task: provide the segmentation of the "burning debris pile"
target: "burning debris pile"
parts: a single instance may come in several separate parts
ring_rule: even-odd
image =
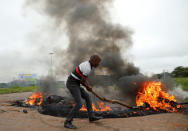
[[[171,112],[181,112],[182,107],[181,104],[177,103],[175,97],[173,96],[168,95],[164,90],[161,82],[144,82],[142,87],[138,90],[136,98],[136,104],[138,105],[130,108],[127,108],[119,106],[114,107],[106,106],[104,102],[99,101],[95,104],[92,105],[93,110],[96,116],[102,116],[105,118],[120,118],[136,116],[142,116],[146,115],[162,113]],[[67,97],[63,97],[55,95],[51,95],[45,98],[44,99],[41,92],[36,92],[38,93],[33,93],[27,100],[14,102],[13,105],[16,105],[26,107],[37,107],[39,112],[43,114],[57,116],[66,117],[69,112],[74,105],[74,102],[71,98]],[[87,110],[84,104],[82,107],[79,112],[76,115],[77,118],[86,118],[87,116]]]
[[[172,112],[176,112],[178,108],[182,107],[180,105],[176,103],[176,100],[174,96],[170,96],[163,90],[162,89],[162,83],[160,82],[145,82],[142,87],[141,90],[140,88],[136,97],[136,102],[137,106],[144,106],[142,105],[147,104],[149,107],[145,109],[149,109],[151,108],[157,111],[163,111]]]
[[[30,106],[36,105],[40,106],[42,104],[43,98],[42,92],[35,92],[37,93],[32,93],[32,97],[31,95],[25,102],[26,105],[32,105]]]
[[[18,100],[11,102],[12,106],[16,106],[27,107],[35,108],[41,106],[42,102],[43,104],[43,99],[44,97],[42,93],[43,92],[37,91],[39,92],[33,92],[31,96],[28,98],[26,99],[28,100]]]

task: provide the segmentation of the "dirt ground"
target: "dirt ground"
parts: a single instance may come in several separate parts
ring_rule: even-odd
[[[178,113],[164,113],[166,114],[148,115],[150,116],[137,117],[109,119],[103,119],[93,123],[89,123],[87,119],[76,119],[74,120],[74,124],[78,127],[77,131],[188,131],[188,114]],[[8,106],[7,101],[24,99],[31,95],[31,92],[27,92],[25,93],[16,93],[10,94],[0,95],[0,131],[70,131],[70,129],[67,129],[63,127],[63,123],[65,119],[65,118],[56,117],[45,115],[39,114],[36,109],[31,109],[18,107]],[[28,113],[23,113],[23,109],[27,109]]]

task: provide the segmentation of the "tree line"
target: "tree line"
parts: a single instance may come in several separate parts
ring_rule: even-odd
[[[156,77],[161,78],[165,76],[163,75],[168,76],[177,77],[175,78],[180,77],[188,77],[188,67],[179,66],[175,68],[174,69],[172,72],[163,72],[158,74],[154,74],[154,76],[158,76]]]
[[[188,67],[179,66],[175,68],[171,73],[172,76],[175,77],[188,77]]]

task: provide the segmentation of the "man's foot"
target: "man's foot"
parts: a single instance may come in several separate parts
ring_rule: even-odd
[[[89,117],[89,121],[91,122],[99,120],[103,118],[104,117],[100,117],[94,116],[93,117]]]
[[[64,124],[65,129],[66,128],[73,129],[77,129],[77,127],[73,125],[72,126],[72,122],[65,121]]]

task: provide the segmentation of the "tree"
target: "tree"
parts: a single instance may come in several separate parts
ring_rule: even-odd
[[[179,66],[177,67],[173,70],[171,74],[173,75],[171,76],[178,77],[188,77],[188,67]]]

